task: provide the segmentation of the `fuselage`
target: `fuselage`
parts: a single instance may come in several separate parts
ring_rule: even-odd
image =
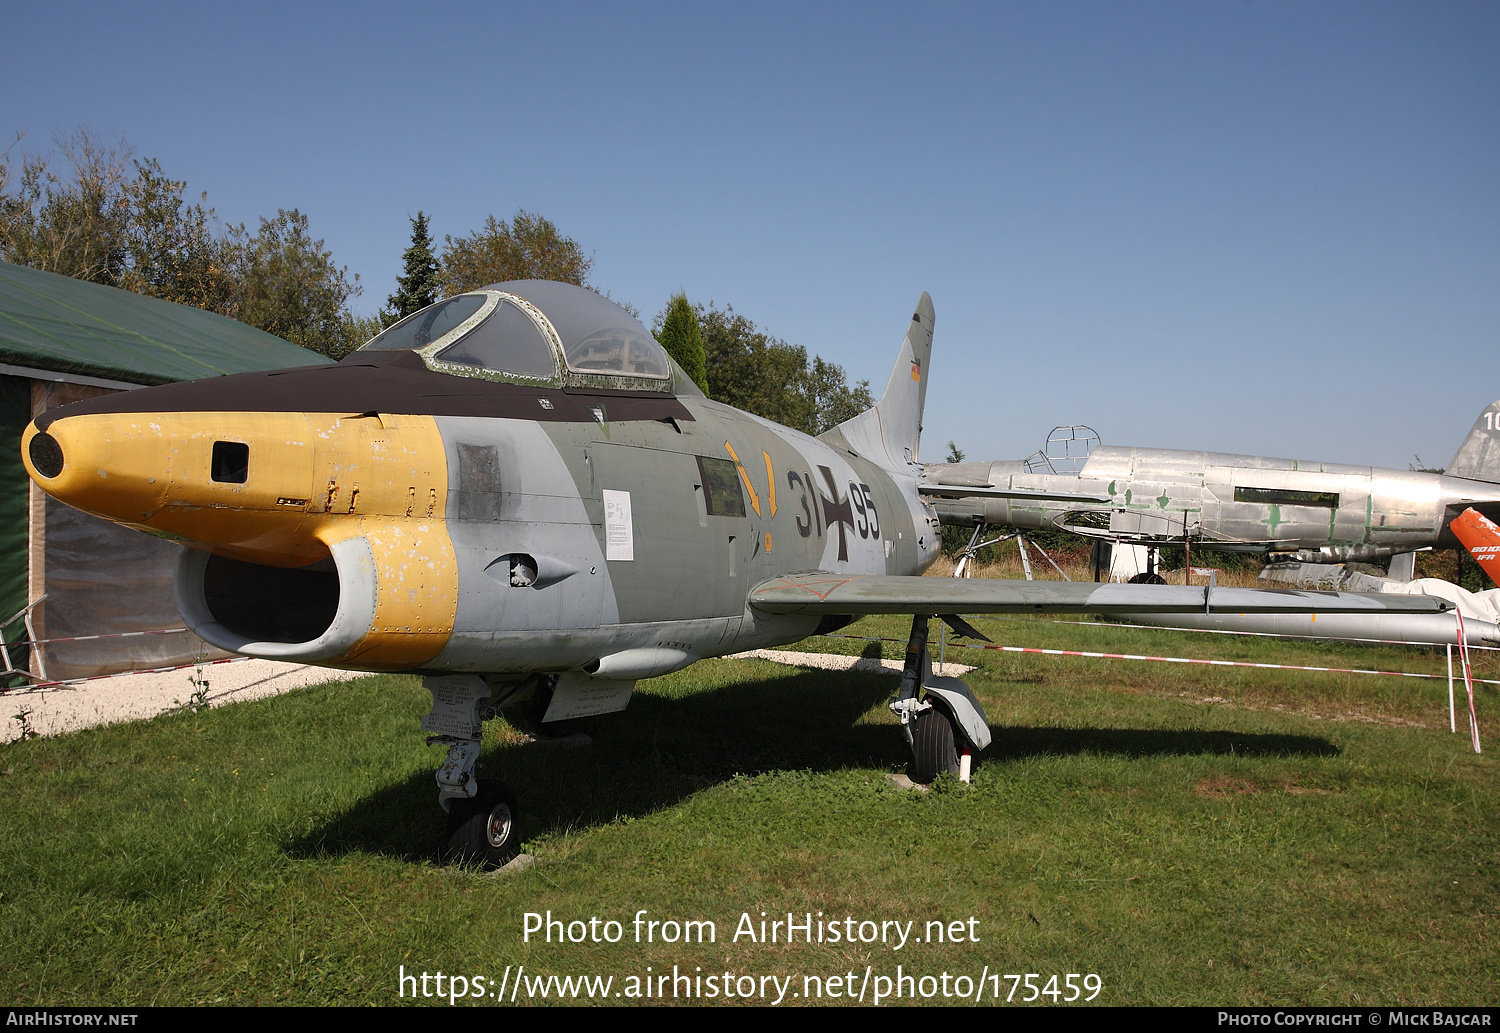
[[[799,639],[814,630],[816,618],[762,614],[747,607],[748,589],[778,574],[810,570],[888,574],[917,574],[937,556],[936,516],[915,495],[916,467],[894,472],[856,453],[684,391],[647,393],[495,382],[433,371],[411,352],[360,353],[343,363],[172,385],[78,403],[40,416],[22,443],[29,469],[50,494],[76,507],[186,545],[177,573],[177,601],[190,625],[212,644],[241,653],[370,670],[520,672],[605,666],[613,655],[656,656],[663,671],[702,657]]]
[[[1426,547],[1455,546],[1447,525],[1467,506],[1485,509],[1500,502],[1500,484],[1421,472],[1210,452],[1100,446],[1076,476],[1027,472],[1024,462],[939,464],[926,467],[928,479],[942,484],[999,486],[1023,490],[1108,494],[1109,503],[1072,503],[1024,499],[940,499],[935,506],[943,522],[964,525],[992,523],[1031,529],[1058,528],[1090,536],[1135,542],[1180,543],[1185,534],[1196,543],[1229,550],[1307,553],[1304,558],[1353,559],[1376,558]]]

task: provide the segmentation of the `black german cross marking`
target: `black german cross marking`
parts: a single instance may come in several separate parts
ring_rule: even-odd
[[[854,530],[853,512],[851,504],[847,497],[837,503],[823,495],[819,493],[825,525],[831,526],[837,521],[839,533],[839,561],[847,561],[847,542],[845,528],[846,523],[850,533]],[[834,499],[839,499],[838,487],[833,474],[827,466],[819,466]]]

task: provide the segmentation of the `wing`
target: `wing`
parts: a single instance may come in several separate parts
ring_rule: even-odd
[[[777,577],[758,586],[749,593],[749,605],[767,613],[855,615],[1054,612],[1071,613],[1438,613],[1453,608],[1450,602],[1433,597],[1276,589],[1056,582],[909,576],[843,575],[817,572]]]
[[[1083,525],[1063,523],[1054,526],[1061,530],[1086,538],[1093,538],[1126,544],[1138,544],[1180,546],[1183,540],[1181,534],[1173,535],[1134,531],[1112,530],[1105,528],[1094,528]],[[1212,550],[1264,552],[1275,546],[1282,545],[1289,546],[1299,544],[1302,539],[1266,539],[1250,540],[1219,534],[1212,535],[1202,534],[1191,539],[1194,546]]]
[[[985,498],[1028,499],[1082,503],[1110,503],[1113,497],[1106,494],[1003,488],[988,486],[976,486],[941,484],[920,484],[917,489],[920,495],[953,498],[981,497]]]

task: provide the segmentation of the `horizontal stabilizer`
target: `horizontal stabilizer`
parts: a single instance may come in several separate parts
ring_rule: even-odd
[[[1452,603],[1434,597],[1292,590],[1126,584],[1106,584],[905,576],[854,576],[817,572],[773,578],[751,591],[748,602],[759,611],[782,614],[834,614],[839,615],[1056,612],[1061,613],[1389,613],[1437,613],[1451,609]]]

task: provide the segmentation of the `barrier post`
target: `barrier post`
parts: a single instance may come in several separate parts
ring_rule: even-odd
[[[1456,724],[1452,653],[1454,644],[1450,643],[1446,645],[1447,661],[1448,705],[1450,717],[1450,732],[1456,734]]]

